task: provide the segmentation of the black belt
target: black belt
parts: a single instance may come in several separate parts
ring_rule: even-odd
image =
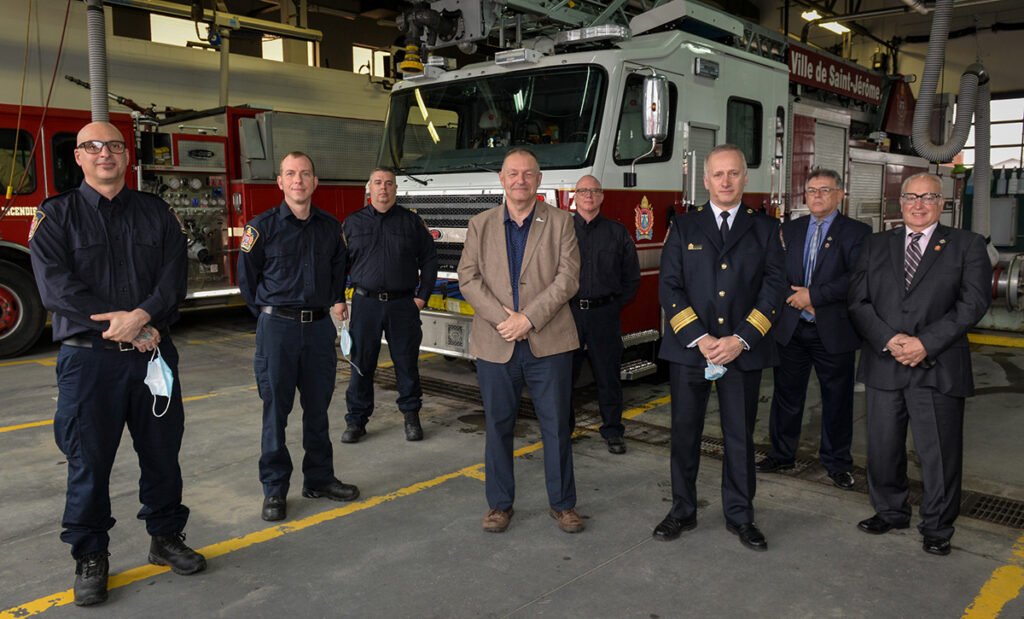
[[[593,309],[609,304],[615,299],[615,295],[607,295],[607,296],[594,299],[573,299],[569,302],[574,306],[584,310]]]
[[[328,310],[322,308],[310,309],[299,309],[283,307],[266,306],[262,306],[260,311],[266,314],[304,323],[308,323],[320,320],[324,318],[328,315]]]
[[[366,289],[359,287],[353,287],[354,293],[363,296],[376,299],[383,302],[411,297],[415,294],[413,290],[397,291],[384,291],[372,292]]]
[[[111,350],[121,352],[130,352],[136,350],[131,342],[118,342],[104,339],[99,335],[74,335],[63,339],[62,344],[74,347],[98,350]],[[169,337],[168,332],[160,331],[161,341]]]

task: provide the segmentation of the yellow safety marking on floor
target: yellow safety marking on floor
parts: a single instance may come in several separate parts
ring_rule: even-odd
[[[482,463],[477,463],[423,482],[419,482],[384,495],[380,495],[283,524],[271,527],[239,537],[196,549],[209,560],[251,546],[342,517],[432,488],[459,477],[483,479]],[[42,613],[49,609],[73,603],[73,589],[68,589],[0,612],[0,619],[20,619]],[[110,576],[108,582],[108,590],[118,588],[150,577],[168,572],[170,568],[147,565],[130,569]],[[514,450],[514,456],[518,457],[542,449],[543,444],[538,442]],[[663,402],[667,398],[660,398],[629,411],[635,416]]]
[[[240,338],[254,338],[256,333],[246,333],[244,334],[240,334],[204,340],[186,340],[185,343],[191,345],[197,345],[221,342],[228,341]]]
[[[627,419],[632,419],[647,411],[662,405],[670,403],[671,399],[671,395],[666,395],[636,407],[623,412],[622,418]]]
[[[983,586],[971,605],[966,608],[963,615],[964,619],[993,619],[999,616],[1004,606],[1019,596],[1024,585],[1024,534],[1016,542],[1012,550],[1013,556],[1012,563],[997,568]]]
[[[1024,337],[1003,336],[984,334],[968,333],[968,339],[970,343],[985,345],[1008,347],[1024,348]]]
[[[44,421],[40,421],[4,427],[0,427],[0,433],[18,430],[49,425],[52,425],[53,420],[46,420]]]
[[[391,361],[376,365],[378,369],[391,367],[394,365],[393,361]],[[428,353],[418,357],[418,360],[426,359],[438,356],[436,353]]]
[[[56,366],[56,356],[51,358],[4,362],[0,363],[0,367],[15,366],[29,364],[38,364],[46,366]]]

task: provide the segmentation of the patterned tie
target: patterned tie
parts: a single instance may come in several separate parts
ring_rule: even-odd
[[[911,242],[907,247],[905,259],[905,290],[909,290],[915,273],[922,257],[922,253],[919,241],[923,234],[922,232],[914,232],[910,234]]]
[[[728,220],[729,214],[727,211],[723,211],[720,215],[721,221],[720,232],[723,244],[724,244],[729,230]]]
[[[821,237],[821,221],[814,220],[815,229],[811,236],[805,268],[805,277],[804,282],[805,286],[810,286],[812,281],[812,275],[815,268],[817,255]]]

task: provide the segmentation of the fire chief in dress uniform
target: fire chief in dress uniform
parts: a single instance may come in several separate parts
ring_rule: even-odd
[[[908,527],[911,511],[908,500],[906,437],[908,423],[912,427],[924,488],[920,510],[924,552],[947,555],[961,498],[964,399],[974,392],[967,332],[985,313],[990,303],[992,270],[981,235],[938,224],[944,202],[938,177],[920,173],[905,180],[900,197],[904,226],[868,237],[851,277],[850,314],[864,341],[857,378],[866,384],[868,448],[867,471],[870,499],[877,514],[859,523],[859,529],[874,535]]]
[[[696,483],[704,418],[712,383],[704,376],[709,362],[726,367],[726,372],[716,380],[725,453],[722,484],[722,499],[727,529],[739,536],[741,543],[755,550],[767,550],[767,541],[754,522],[753,501],[755,489],[753,438],[762,369],[778,363],[776,344],[769,332],[781,306],[785,284],[778,222],[741,204],[747,178],[745,157],[738,147],[726,143],[711,150],[705,161],[704,184],[711,196],[708,204],[676,217],[661,255],[659,298],[672,330],[665,335],[658,357],[670,362],[671,413],[671,471],[673,502],[670,512],[652,533],[655,539],[667,541],[696,526]]]

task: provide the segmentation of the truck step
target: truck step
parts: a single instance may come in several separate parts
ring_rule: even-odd
[[[648,360],[634,360],[623,364],[620,368],[620,380],[634,380],[657,372],[657,364]]]

